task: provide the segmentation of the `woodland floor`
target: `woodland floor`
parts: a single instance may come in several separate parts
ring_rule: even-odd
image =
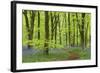
[[[41,50],[30,48],[30,49],[26,47],[23,47],[22,54],[22,62],[24,63],[37,62],[41,62],[56,61],[60,61],[69,60],[69,52],[72,51],[72,54],[75,52],[77,53],[76,56],[77,56],[78,54],[79,58],[75,59],[72,60],[84,60],[92,58],[91,57],[91,53],[90,48],[85,49],[83,50],[80,48],[76,48],[72,47],[74,48],[64,49],[56,49],[58,48],[53,49],[49,49],[49,54],[48,55],[44,54],[43,50]],[[72,56],[73,58],[75,55],[76,54],[72,55]]]

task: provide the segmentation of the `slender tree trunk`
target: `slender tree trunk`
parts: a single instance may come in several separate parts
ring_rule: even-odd
[[[57,42],[57,38],[56,38],[57,37],[57,25],[55,26],[55,46]],[[57,24],[57,23],[56,23]]]
[[[59,40],[60,44],[62,44],[61,39],[61,31],[60,20],[60,14],[58,14],[58,21],[59,33]]]
[[[55,46],[57,42],[57,28],[58,20],[58,16],[56,14],[55,12]],[[56,46],[55,47],[56,49]]]
[[[75,23],[74,14],[73,17],[73,46],[75,46]]]
[[[79,40],[78,42],[79,38],[79,24],[78,13],[76,13],[77,25],[77,46],[79,46]]]
[[[87,41],[88,36],[86,36],[90,33],[88,33],[89,23],[86,19],[87,23],[86,24],[85,35],[85,46],[87,49],[88,39]]]
[[[78,17],[76,13],[77,21],[77,47],[78,45],[78,26],[79,22],[78,21]]]
[[[54,14],[53,24],[53,28],[52,31],[54,34],[55,43],[55,47],[56,49],[56,45],[57,39],[56,41],[57,31],[57,21],[58,23],[57,18],[56,11]]]
[[[45,11],[45,42],[44,46],[46,55],[50,54],[49,53],[48,43],[49,41],[49,18],[48,11]]]
[[[53,21],[53,17],[52,12],[50,13],[51,17],[51,40],[53,40],[53,28],[54,26]]]
[[[85,40],[84,37],[85,39],[84,35],[85,27],[84,29],[85,23],[85,19],[84,21],[85,15],[85,13],[82,13],[82,23],[81,27],[82,29],[80,35],[81,33],[81,45],[83,50],[85,47]]]
[[[68,12],[68,25],[69,29],[68,27],[69,33],[69,48],[70,46],[70,12]]]
[[[28,36],[28,40],[32,41],[33,39],[34,26],[35,16],[35,12],[34,11],[30,11],[31,18],[30,23],[30,29],[29,27],[30,31]],[[28,47],[31,48],[34,46],[30,43],[32,42],[29,42]]]
[[[65,30],[66,31],[67,26],[66,17],[66,13],[64,14],[65,20]],[[67,32],[65,32],[65,33],[66,39],[66,47],[67,45]]]
[[[38,10],[38,40],[40,40],[40,14]]]

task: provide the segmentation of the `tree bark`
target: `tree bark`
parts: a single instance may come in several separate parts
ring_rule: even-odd
[[[69,48],[70,46],[70,12],[68,12],[68,25],[69,29],[68,27],[69,33]]]
[[[40,14],[38,10],[38,40],[40,40]]]
[[[66,16],[66,12],[64,15],[65,21],[65,28],[67,28]],[[67,45],[67,31],[66,33],[65,31],[66,41],[66,47]],[[64,30],[66,31],[66,29]]]
[[[77,26],[76,25],[77,29],[77,47],[78,45],[78,28],[79,22],[78,17],[78,13],[76,13],[76,14]]]
[[[85,17],[85,13],[82,13],[82,17],[81,21],[82,19],[82,24],[80,30],[81,43],[82,50],[83,49],[85,49],[85,39],[83,38],[85,38],[84,34],[85,28],[84,27],[85,23],[84,19]]]
[[[79,44],[79,38],[81,40],[81,32],[82,34],[81,30],[82,32],[82,27],[80,21],[81,20],[82,21],[80,17],[79,19],[78,15],[80,14],[76,13],[77,21],[77,45],[78,47],[81,46],[81,41],[80,42]],[[80,32],[80,36],[79,34]]]
[[[45,42],[44,46],[46,55],[50,54],[49,53],[48,43],[49,41],[49,18],[48,11],[45,11]]]
[[[59,30],[59,38],[60,44],[62,44],[61,39],[61,30],[60,26],[61,28],[60,23],[60,14],[58,15],[58,19],[59,23],[58,21],[59,26],[58,24]]]
[[[35,12],[34,11],[30,11],[31,18],[30,21],[30,29],[29,27],[30,32],[29,30],[28,40],[32,41],[33,39],[34,26],[35,16]],[[30,43],[32,42],[29,42],[28,47],[31,48],[34,46]]]
[[[51,14],[51,40],[53,40],[53,16],[51,11],[50,16]]]
[[[55,32],[55,47],[56,49],[57,37],[57,28],[58,20],[58,16],[56,15],[56,11],[55,13],[55,30],[54,28]]]
[[[73,15],[73,31],[74,29],[73,33],[74,31],[73,36],[73,46],[75,46],[75,20],[74,16],[76,15]]]

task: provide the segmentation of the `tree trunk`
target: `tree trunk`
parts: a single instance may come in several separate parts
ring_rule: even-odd
[[[88,30],[89,26],[89,22],[86,20],[87,23],[86,24],[85,35],[85,47],[87,48],[88,41],[88,37],[89,31]]]
[[[77,47],[78,45],[78,24],[79,26],[78,14],[76,13],[77,24],[76,28],[77,26]]]
[[[34,26],[35,14],[33,11],[30,11],[30,17],[31,15],[30,19],[31,17],[30,24],[30,28],[29,25],[29,20],[27,14],[27,10],[24,10],[23,15],[24,13],[26,23],[26,27],[28,34],[28,39],[29,43],[28,41],[28,47],[29,49],[32,48],[31,42],[29,41],[32,41],[33,37]]]
[[[79,42],[78,39],[79,41],[79,36],[80,26],[79,22],[78,13],[76,13],[77,23],[77,45],[79,48]]]
[[[81,29],[82,27],[81,31],[80,35],[81,33],[81,43],[82,49],[85,49],[85,39],[83,38],[85,38],[84,34],[85,28],[84,29],[85,23],[84,19],[85,17],[85,13],[82,13],[82,22]]]
[[[45,42],[44,46],[46,55],[50,54],[49,53],[48,43],[49,41],[49,18],[48,11],[45,11]]]
[[[58,17],[55,12],[55,47],[56,49],[57,37],[57,27],[58,21]]]
[[[65,22],[65,30],[66,31],[67,26],[66,19],[66,13],[64,14]],[[65,32],[65,33],[66,39],[66,47],[67,45],[67,32]]]
[[[35,12],[34,11],[30,11],[31,18],[30,23],[30,29],[29,27],[30,32],[29,30],[28,40],[32,41],[33,39],[34,26],[35,16]],[[29,42],[28,47],[31,48],[34,46],[30,43],[32,42]]]
[[[52,12],[50,13],[51,17],[51,39],[53,42],[54,34],[54,29],[55,31],[54,27],[55,29],[54,25],[54,21],[55,17]]]
[[[40,14],[38,10],[38,40],[40,40]]]
[[[73,14],[73,46],[75,46],[75,19]]]
[[[58,19],[59,23],[58,21],[59,26],[58,24],[59,30],[59,38],[60,44],[62,44],[61,39],[61,30],[60,26],[61,28],[60,23],[60,15],[58,15]]]
[[[70,46],[70,12],[68,12],[68,25],[69,29],[68,27],[69,33],[69,48]]]

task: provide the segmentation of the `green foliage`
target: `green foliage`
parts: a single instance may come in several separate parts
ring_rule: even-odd
[[[22,45],[25,46],[32,45],[31,48],[39,50],[51,49],[55,49],[59,50],[60,49],[62,50],[67,47],[68,48],[70,48],[66,51],[62,52],[59,52],[59,54],[51,53],[47,56],[44,55],[40,53],[36,54],[37,55],[31,55],[23,57],[23,62],[33,61],[44,61],[57,60],[67,60],[68,54],[69,52],[78,53],[80,57],[80,59],[89,59],[90,57],[90,49],[89,51],[85,51],[81,49],[83,48],[87,48],[91,49],[90,44],[91,46],[91,14],[89,13],[70,12],[66,12],[48,11],[39,11],[33,10],[35,11],[29,10],[23,10],[23,14],[22,19],[23,20],[22,27]],[[25,11],[27,12],[26,17],[27,15],[28,25],[26,22],[26,18],[24,12]],[[48,27],[46,30],[45,27]],[[34,56],[34,60],[33,59],[33,57],[31,56]],[[35,57],[39,57],[38,59]],[[79,48],[74,48],[77,47]],[[33,15],[33,19],[32,17]],[[71,48],[69,47],[73,47]],[[35,22],[32,22],[33,21]]]
[[[78,13],[77,12],[78,16],[77,18],[76,13],[72,12],[70,12],[70,29],[69,31],[68,25],[69,27],[68,22],[69,22],[68,19],[68,15],[67,11],[66,13],[65,12],[49,12],[49,17],[50,15],[50,13],[52,13],[53,17],[56,16],[56,19],[58,14],[61,16],[59,17],[60,29],[57,23],[57,27],[56,25],[57,29],[57,35],[56,33],[57,37],[57,41],[56,42],[54,38],[55,36],[55,31],[54,29],[53,36],[53,40],[51,40],[51,36],[52,32],[50,31],[51,29],[51,17],[49,20],[49,29],[50,29],[48,33],[49,33],[50,37],[49,35],[49,39],[48,41],[50,42],[46,42],[50,45],[47,47],[51,48],[55,48],[56,45],[56,48],[64,48],[65,44],[67,47],[68,43],[69,45],[68,40],[69,42],[69,37],[70,37],[70,41],[71,45],[73,42],[75,42],[75,46],[76,45],[78,41],[79,46],[81,43],[80,32],[82,29],[79,29],[79,25],[76,24],[80,23],[78,24],[82,25],[81,16],[82,13]],[[45,29],[44,22],[45,22],[44,17],[44,12],[46,11],[39,11],[40,15],[40,28],[38,28],[38,11],[35,11],[36,16],[34,24],[36,25],[34,25],[33,40],[30,41],[32,42],[31,45],[33,44],[36,48],[43,48],[43,44],[45,43],[45,32],[44,27]],[[90,41],[89,43],[90,39],[90,36],[89,38],[90,34],[90,21],[91,15],[88,13],[86,13],[85,20],[85,29],[83,30],[87,30],[85,32],[87,33],[86,38],[87,36],[87,47],[89,47]],[[27,35],[31,33],[27,32],[26,24],[25,22],[25,18],[23,14],[23,45],[27,45],[29,41],[28,38],[28,36]],[[61,38],[62,44],[59,44],[60,40],[59,35],[59,33],[61,33],[61,37],[63,38]],[[27,15],[30,21],[30,12],[29,10]],[[40,39],[36,38],[38,37],[38,31],[40,31]],[[65,41],[66,37],[67,39],[67,45],[66,44]],[[74,39],[74,37],[73,39],[74,36],[77,41],[74,41]],[[65,38],[65,34],[67,34],[67,37],[66,36]],[[66,20],[65,18],[65,14],[66,14]],[[54,23],[55,20],[54,18],[53,23]],[[78,18],[79,22],[77,22],[77,20]],[[67,21],[65,23],[64,19],[65,20]],[[77,35],[77,31],[78,29],[78,33]],[[70,32],[70,36],[69,36],[69,32]],[[66,28],[65,26],[66,23]],[[75,36],[74,34],[75,31]],[[57,42],[56,44],[54,43]],[[54,25],[56,24],[52,24]],[[88,28],[87,26],[88,24]],[[78,38],[77,36],[78,34]]]

